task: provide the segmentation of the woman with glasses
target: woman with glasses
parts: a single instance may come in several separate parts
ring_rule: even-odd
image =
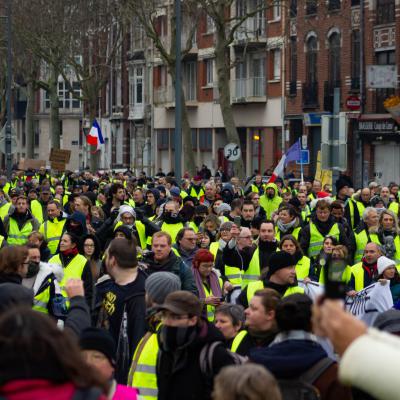
[[[214,321],[216,308],[220,305],[223,300],[222,293],[222,281],[214,270],[214,257],[212,253],[205,249],[199,249],[195,255],[192,264],[192,271],[194,276],[200,299],[202,300],[204,305],[203,309],[203,313],[210,322]]]
[[[0,249],[0,283],[7,283],[5,282],[20,284],[22,283],[22,279],[26,277],[28,271],[29,261],[28,255],[28,251],[27,247],[23,246],[8,246]]]

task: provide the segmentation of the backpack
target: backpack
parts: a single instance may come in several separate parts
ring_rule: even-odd
[[[325,357],[315,364],[308,370],[297,378],[295,379],[282,379],[278,380],[279,386],[281,390],[282,400],[320,400],[320,394],[317,388],[313,384],[335,361],[327,357]]]

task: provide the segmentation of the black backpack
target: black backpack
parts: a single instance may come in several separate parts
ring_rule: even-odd
[[[282,400],[320,400],[320,394],[317,388],[313,384],[335,361],[327,357],[325,357],[315,364],[308,370],[297,378],[295,379],[283,379],[278,380],[282,395]]]

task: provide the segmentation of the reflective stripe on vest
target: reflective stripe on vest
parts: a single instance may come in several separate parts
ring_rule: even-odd
[[[225,275],[231,284],[235,286],[241,286],[242,284],[242,276],[243,272],[238,268],[236,267],[226,266],[225,264]]]
[[[158,396],[158,392],[156,372],[156,365],[159,348],[158,343],[157,334],[153,333],[145,344],[139,356],[136,368],[133,372],[133,377],[132,386],[138,389],[141,397],[147,400],[156,400]],[[136,351],[141,348],[141,343],[139,343],[135,352],[133,359],[137,356]]]
[[[257,247],[253,254],[253,255],[249,264],[249,268],[245,271],[243,272],[242,279],[242,289],[250,283],[256,281],[260,279],[260,263],[259,252],[259,248]]]
[[[323,246],[324,237],[318,230],[315,224],[310,221],[310,240],[308,250],[308,256],[313,257],[317,256],[321,250]],[[339,227],[336,222],[332,227],[327,236],[332,236],[339,240],[340,230],[339,232]]]
[[[230,350],[235,353],[243,340],[248,333],[246,330],[242,330],[236,335],[232,343],[231,348]]]
[[[48,244],[48,247],[52,255],[56,253],[66,220],[66,219],[59,221],[56,219],[53,221],[47,220],[40,226],[39,230],[43,235]]]
[[[37,311],[47,314],[48,314],[48,304],[50,300],[50,286],[48,286],[45,290],[35,296],[33,302],[33,306],[32,308]]]
[[[7,241],[9,245],[22,245],[26,243],[29,235],[33,230],[32,224],[30,221],[23,226],[21,230],[19,229],[18,224],[15,220],[14,218],[10,218],[9,221],[9,229]]]
[[[176,237],[179,231],[183,228],[184,228],[184,224],[182,223],[173,224],[169,224],[165,222],[163,222],[161,226],[161,231],[167,232],[171,237],[172,241],[172,243],[173,245],[176,241]]]

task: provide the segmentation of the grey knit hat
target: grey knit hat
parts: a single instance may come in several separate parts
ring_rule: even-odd
[[[147,294],[154,303],[159,304],[163,304],[165,299],[168,294],[177,291],[181,289],[181,282],[178,276],[170,272],[161,271],[152,274],[146,279],[145,284],[145,289]]]

